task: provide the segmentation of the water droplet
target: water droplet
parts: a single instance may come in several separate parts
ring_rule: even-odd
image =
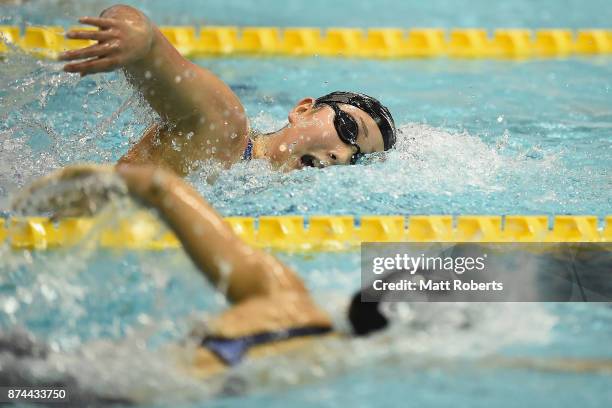
[[[3,305],[3,309],[6,314],[14,314],[17,310],[19,306],[18,302],[12,297],[9,297],[9,298],[5,300]]]
[[[502,115],[498,116],[497,121],[498,123],[502,123],[504,121],[504,117],[505,116]]]
[[[285,144],[281,144],[279,147],[279,151],[283,152],[287,150],[287,146]]]
[[[177,75],[174,80],[177,84],[181,82],[182,81],[182,77],[179,75]]]
[[[145,70],[145,79],[151,79],[152,75],[151,71],[147,70],[146,72]]]

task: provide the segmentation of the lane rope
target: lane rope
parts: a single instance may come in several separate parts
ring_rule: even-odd
[[[533,30],[500,28],[489,32],[482,28],[458,29],[417,28],[413,29],[387,28],[356,29],[352,28],[329,28],[325,30],[313,28],[244,27],[224,26],[165,26],[160,28],[168,40],[186,57],[220,56],[227,55],[332,56],[375,58],[415,58],[438,57],[467,58],[527,58],[564,57],[572,55],[599,55],[612,53],[612,29],[541,29]],[[7,53],[13,45],[40,57],[54,58],[62,51],[87,46],[94,42],[83,40],[69,40],[64,38],[65,28],[58,26],[27,26],[23,32],[16,26],[0,26],[0,34],[6,43],[0,41],[0,52]],[[96,29],[91,27],[72,27],[82,29]]]
[[[306,217],[296,216],[226,217],[225,221],[229,223],[237,235],[253,246],[290,251],[327,251],[351,249],[363,242],[579,242],[612,243],[612,215],[599,220],[597,216],[579,215],[537,216],[507,215],[503,216],[447,215],[389,215],[385,216],[312,216]],[[84,240],[96,240],[101,247],[152,250],[179,248],[180,244],[176,238],[164,225],[148,212],[140,212],[128,219],[119,220],[112,225],[96,226],[96,218],[68,218],[55,222],[43,217],[0,218],[0,245],[4,243],[15,249],[45,249],[72,246]]]

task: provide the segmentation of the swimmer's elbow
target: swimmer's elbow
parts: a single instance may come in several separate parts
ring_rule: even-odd
[[[146,18],[144,14],[139,10],[131,6],[122,4],[116,4],[105,9],[100,13],[100,17],[118,19],[123,20],[137,16],[141,18]]]

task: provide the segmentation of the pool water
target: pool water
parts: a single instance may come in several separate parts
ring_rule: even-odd
[[[612,359],[612,308],[605,304],[426,304],[409,306],[399,324],[388,333],[329,347],[327,360],[316,367],[296,360],[279,358],[244,364],[231,374],[251,378],[241,396],[215,397],[213,387],[188,380],[158,359],[157,346],[184,337],[195,319],[222,310],[227,303],[209,287],[181,251],[148,252],[106,251],[95,247],[91,238],[78,248],[45,252],[21,252],[0,246],[0,328],[5,331],[21,325],[49,343],[58,356],[55,363],[80,376],[82,382],[107,393],[125,391],[126,384],[151,396],[149,404],[199,406],[297,406],[432,406],[608,406],[612,401],[611,373],[562,369],[550,363],[565,358]],[[259,161],[238,164],[226,171],[207,164],[189,180],[223,215],[320,214],[610,214],[611,202],[612,65],[610,57],[536,60],[422,60],[380,61],[357,59],[226,58],[196,60],[226,80],[244,102],[253,126],[263,132],[284,126],[288,110],[303,96],[317,96],[337,89],[356,90],[372,94],[389,106],[402,133],[395,151],[366,159],[358,166],[278,173]],[[60,64],[16,53],[0,63],[0,211],[7,210],[11,194],[34,178],[66,164],[83,161],[110,162],[117,160],[155,117],[117,73],[81,78],[59,72]],[[210,2],[195,8],[191,2],[139,2],[156,21],[169,24],[214,24],[392,26],[607,26],[612,16],[605,2],[552,1],[511,3],[435,1],[413,6],[406,2],[375,8],[382,13],[372,22],[372,2],[310,2],[317,12],[302,5],[281,6],[269,0],[256,7],[245,2]],[[325,305],[340,328],[345,327],[344,312],[347,300],[359,285],[359,252],[278,255],[300,273],[320,304]],[[71,25],[73,16],[96,13],[109,2],[48,1],[1,7],[0,24],[42,23]],[[508,364],[515,359],[534,360],[526,366]],[[203,181],[212,174],[217,178],[212,185]]]
[[[224,78],[243,100],[254,127],[263,131],[278,129],[286,123],[286,113],[302,96],[316,96],[338,89],[354,89],[375,95],[390,107],[401,130],[397,149],[384,157],[370,158],[368,165],[282,173],[270,170],[259,161],[238,165],[220,174],[217,182],[209,186],[204,180],[215,169],[210,166],[190,178],[200,190],[224,215],[301,214],[509,214],[583,214],[606,215],[610,210],[612,178],[610,171],[612,107],[612,68],[609,57],[582,59],[514,61],[457,61],[442,59],[379,62],[370,60],[333,59],[245,58],[197,60]],[[35,61],[22,55],[9,59],[3,70],[0,113],[6,118],[0,125],[2,139],[0,189],[0,209],[10,190],[21,186],[28,180],[67,163],[82,161],[108,162],[117,160],[139,136],[153,117],[118,74],[89,77],[81,80],[58,71],[58,63]]]
[[[121,2],[143,9],[156,23],[168,25],[247,25],[266,26],[365,27],[476,27],[495,28],[499,27],[554,28],[564,27],[573,28],[609,28],[612,13],[607,0],[540,0],[536,2],[529,0],[519,0],[504,2],[493,2],[485,0],[430,0],[426,2],[405,2],[390,0],[367,1],[337,0],[331,3],[324,0],[310,0],[306,2],[285,2],[277,0],[261,0],[256,3],[240,0],[208,0],[204,3],[192,0],[128,0]],[[76,17],[84,15],[97,15],[105,8],[118,2],[111,0],[40,0],[35,2],[22,1],[20,6],[2,6],[4,19],[12,24],[24,23],[69,25],[74,23]]]

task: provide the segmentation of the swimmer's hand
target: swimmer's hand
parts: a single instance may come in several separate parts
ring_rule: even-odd
[[[157,207],[161,205],[166,192],[179,178],[170,171],[152,165],[127,165],[123,164],[116,167],[108,165],[79,164],[68,166],[36,180],[14,197],[12,201],[11,210],[14,214],[25,216],[37,216],[44,215],[54,220],[70,217],[86,217],[93,216],[101,212],[107,205],[116,200],[129,196],[147,206]]]
[[[94,40],[98,43],[88,47],[64,52],[58,57],[62,61],[79,61],[64,65],[64,71],[78,73],[82,76],[95,73],[108,72],[124,67],[145,57],[151,49],[154,37],[153,26],[144,14],[133,8],[126,6],[115,6],[104,11],[100,18],[92,17],[83,17],[79,19],[79,23],[95,26],[100,30],[71,30],[65,36],[70,39]]]
[[[116,175],[112,166],[92,165],[85,164],[68,166],[36,180],[26,187],[13,199],[11,209],[13,213],[26,216],[31,215],[45,215],[53,219],[72,217],[92,216],[98,213],[111,202],[116,199],[127,196],[128,191],[122,180]]]

